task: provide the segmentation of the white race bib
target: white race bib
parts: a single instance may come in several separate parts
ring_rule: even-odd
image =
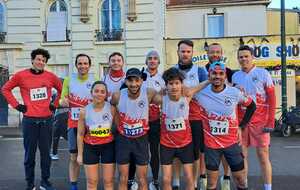
[[[229,122],[227,121],[210,120],[209,120],[210,130],[211,128],[211,134],[214,135],[226,135],[228,134],[229,126]]]
[[[144,130],[143,131],[143,126],[142,122],[137,122],[139,123],[129,124],[125,123],[124,126],[124,134],[127,136],[138,136],[142,134],[143,134]]]
[[[35,101],[47,99],[48,97],[47,92],[47,88],[45,87],[40,88],[30,89],[30,93],[31,101]]]
[[[167,130],[172,132],[177,131],[185,130],[186,128],[185,122],[183,118],[178,118],[174,119],[166,119],[166,128]]]
[[[79,120],[80,111],[80,107],[74,107],[76,108],[71,108],[71,119],[76,121]]]

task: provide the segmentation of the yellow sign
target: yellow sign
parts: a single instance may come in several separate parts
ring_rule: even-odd
[[[205,46],[215,42],[220,43],[223,48],[223,60],[227,66],[233,69],[238,69],[239,67],[237,60],[237,51],[241,44],[242,43],[249,46],[253,48],[255,60],[256,65],[262,67],[277,66],[281,64],[281,53],[280,36],[276,35],[277,36],[257,36],[237,37],[233,37],[213,39],[193,39],[194,45],[193,63],[204,66],[208,61],[207,53],[205,50]],[[300,35],[289,35],[286,38],[287,65],[296,65],[300,66]],[[178,61],[177,50],[177,43],[180,41],[177,39],[165,39],[166,51],[166,62],[167,66],[175,65]]]

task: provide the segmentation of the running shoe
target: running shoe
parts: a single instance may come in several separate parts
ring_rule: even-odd
[[[50,154],[51,159],[54,161],[59,160],[59,158],[57,154]]]
[[[230,179],[223,179],[223,176],[221,179],[221,190],[230,190],[231,189],[230,186]]]
[[[199,185],[199,190],[206,190],[207,188],[207,178],[200,178]]]
[[[34,184],[28,184],[26,188],[26,190],[36,190],[36,186],[35,188]]]
[[[152,181],[149,185],[149,190],[160,190],[159,183],[156,181]]]
[[[42,182],[41,180],[40,189],[41,190],[56,190],[48,180],[45,181],[44,179]]]
[[[128,190],[137,190],[138,188],[138,183],[134,180],[128,180]]]

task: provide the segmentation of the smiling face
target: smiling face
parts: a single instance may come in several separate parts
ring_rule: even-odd
[[[109,61],[110,68],[114,71],[117,71],[122,70],[124,63],[122,57],[118,55],[115,55],[111,57]]]
[[[222,57],[223,53],[222,54],[222,49],[221,45],[210,45],[208,49],[207,55],[208,55],[209,62],[212,63],[216,61],[220,61]]]
[[[77,58],[76,65],[76,69],[77,67],[78,72],[80,75],[84,75],[88,74],[89,70],[91,66],[89,62],[89,61],[88,57],[84,56],[81,56]]]
[[[125,81],[125,82],[128,88],[129,93],[133,95],[137,95],[140,91],[140,89],[142,85],[143,82],[142,78],[138,77],[135,77],[134,76],[127,78]]]
[[[245,72],[249,72],[254,66],[253,59],[253,55],[251,55],[251,52],[247,50],[243,50],[238,52],[238,60],[242,70]]]
[[[190,64],[192,61],[193,51],[193,47],[188,45],[184,43],[182,43],[178,48],[177,55],[178,53],[179,60],[183,65],[188,64]]]
[[[100,103],[104,102],[107,97],[107,90],[104,84],[96,84],[93,88],[91,92],[92,94],[93,102],[96,103]]]
[[[159,65],[159,58],[155,56],[149,56],[147,59],[147,66],[149,70],[157,70]]]
[[[224,70],[220,69],[216,69],[209,72],[209,78],[213,87],[217,88],[224,85],[226,80],[226,72]]]
[[[46,63],[47,60],[43,55],[39,54],[37,55],[36,55],[34,59],[33,58],[32,63],[33,69],[38,70],[44,70]]]

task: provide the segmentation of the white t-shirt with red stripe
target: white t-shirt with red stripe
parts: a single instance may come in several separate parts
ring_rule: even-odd
[[[249,71],[251,72],[245,73],[247,72],[239,71],[235,72],[232,78],[232,82],[236,85],[242,87],[245,91],[246,95],[250,96],[255,102],[256,104],[256,110],[251,119],[248,126],[252,126],[251,125],[264,127],[267,125],[269,114],[269,106],[267,102],[267,90],[274,88],[274,85],[271,77],[268,71],[262,68],[260,68],[254,67],[254,68]],[[246,108],[240,107],[239,111],[239,115],[240,119],[244,114]]]
[[[130,99],[128,95],[128,89],[123,89],[120,91],[120,95],[119,102],[117,106],[119,113],[120,117],[120,121],[119,125],[117,129],[120,134],[126,137],[131,138],[137,138],[144,135],[148,132],[149,128],[148,124],[149,110],[149,104],[147,92],[147,88],[143,87],[141,87],[140,96],[136,99]]]
[[[238,89],[234,87],[229,86],[225,86],[224,90],[218,93],[212,91],[212,85],[208,85],[206,88],[196,94],[196,98],[198,103],[199,103],[202,115],[201,115],[203,123],[204,135],[204,141],[206,146],[210,148],[225,148],[230,146],[238,142],[238,127],[237,108],[238,104],[243,104],[241,105],[248,106],[252,102],[251,98],[246,96]]]

